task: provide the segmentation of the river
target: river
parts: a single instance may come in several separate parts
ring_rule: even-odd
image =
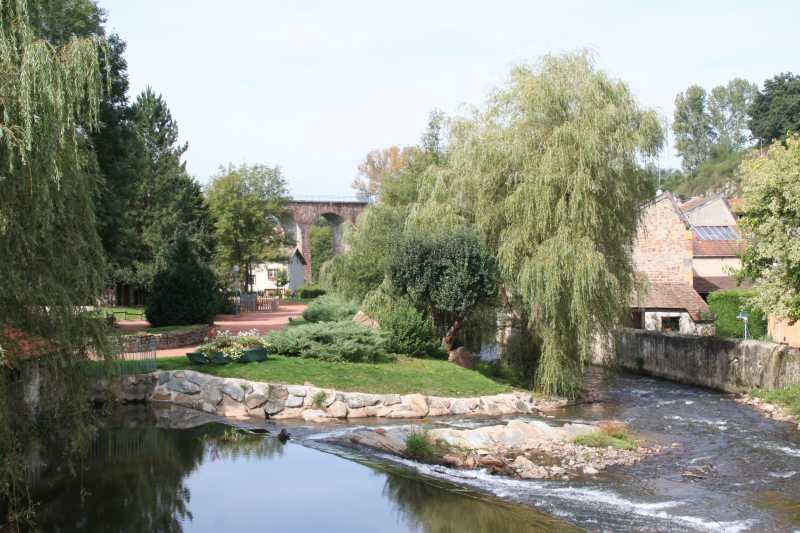
[[[609,376],[593,370],[587,380],[608,394],[605,402],[568,408],[544,419],[553,424],[614,418],[622,420],[642,438],[665,445],[668,451],[631,467],[615,467],[595,477],[569,481],[521,481],[470,471],[423,465],[338,444],[336,438],[361,425],[310,428],[295,424],[265,426],[273,435],[284,426],[293,436],[285,445],[272,436],[245,434],[203,415],[139,406],[117,410],[102,429],[88,459],[75,477],[52,465],[42,472],[34,495],[42,502],[37,518],[42,531],[132,532],[315,531],[338,532],[427,532],[580,531],[800,531],[800,432],[789,424],[768,420],[751,409],[715,392],[639,376],[625,375]],[[425,423],[466,427],[497,423],[497,419],[456,418]]]

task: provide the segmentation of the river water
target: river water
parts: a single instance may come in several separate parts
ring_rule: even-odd
[[[438,532],[569,531],[800,531],[800,432],[789,424],[768,420],[750,408],[714,392],[644,377],[626,375],[608,376],[594,370],[588,378],[595,387],[606,391],[609,401],[568,408],[544,419],[553,424],[614,418],[624,421],[639,436],[666,446],[668,450],[631,467],[614,467],[596,477],[569,481],[520,481],[487,474],[425,465],[340,445],[335,439],[360,425],[317,428],[289,425],[292,439],[284,445],[272,436],[251,436],[203,418],[180,422],[176,415],[142,406],[117,411],[99,435],[88,460],[74,477],[52,467],[43,472],[34,495],[42,504],[37,515],[41,531],[136,532],[174,532],[273,531],[380,532],[409,531]],[[430,423],[466,427],[497,423],[497,419],[460,418]],[[267,425],[272,435],[283,426]]]

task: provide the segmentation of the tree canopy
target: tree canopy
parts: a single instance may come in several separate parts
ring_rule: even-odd
[[[782,139],[789,133],[800,133],[800,76],[789,72],[778,74],[773,78],[765,81],[763,90],[756,94],[750,110],[750,119],[749,126],[753,133],[753,136],[765,146],[777,139]]]
[[[745,210],[739,222],[749,245],[743,259],[741,277],[756,280],[757,293],[753,303],[769,314],[788,319],[791,323],[800,319],[800,136],[794,135],[787,138],[785,145],[776,140],[765,155],[756,154],[742,163]]]
[[[438,235],[414,232],[407,235],[398,243],[391,256],[388,267],[388,278],[391,291],[401,296],[407,296],[419,307],[430,314],[443,334],[442,347],[450,352],[454,347],[458,334],[472,311],[477,307],[492,300],[497,294],[497,274],[495,261],[478,237],[470,231],[460,230],[455,232]]]
[[[95,225],[92,199],[96,179],[87,169],[88,130],[97,126],[103,91],[102,58],[106,44],[96,35],[84,38],[70,37],[55,46],[40,38],[27,10],[28,3],[21,0],[10,0],[0,3],[0,201],[0,399],[0,499],[8,502],[12,514],[26,503],[24,485],[29,465],[29,454],[34,442],[68,462],[69,456],[87,442],[90,429],[85,422],[90,417],[89,390],[85,376],[85,362],[92,348],[102,355],[105,347],[102,323],[78,309],[94,302],[104,288],[104,256]],[[20,361],[36,356],[48,398],[34,410],[25,404],[19,392]]]
[[[222,271],[229,272],[237,266],[242,289],[250,292],[251,285],[252,268],[285,242],[279,223],[288,197],[285,180],[279,167],[272,167],[265,165],[230,165],[220,169],[219,173],[211,179],[207,192],[208,204],[216,222],[214,237],[216,242],[216,257]]]
[[[496,256],[508,300],[543,344],[537,375],[537,387],[545,392],[572,395],[579,393],[583,361],[588,357],[593,336],[610,330],[626,310],[633,281],[631,246],[636,231],[641,203],[647,198],[650,185],[639,169],[638,158],[657,154],[664,136],[655,112],[639,108],[625,83],[611,79],[596,67],[591,57],[584,53],[544,57],[537,66],[519,66],[512,71],[510,82],[490,98],[485,110],[455,121],[450,134],[447,164],[440,173],[427,200],[414,216],[418,227],[463,224],[474,225]]]

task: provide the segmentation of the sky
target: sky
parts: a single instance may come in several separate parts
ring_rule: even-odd
[[[203,184],[225,163],[259,163],[281,166],[292,194],[349,196],[359,163],[371,149],[417,144],[433,108],[452,116],[482,105],[492,90],[504,84],[513,65],[533,63],[544,54],[589,49],[609,76],[626,81],[639,103],[671,119],[675,95],[694,83],[709,89],[738,76],[759,84],[780,72],[800,72],[797,38],[800,19],[800,1],[551,1],[404,1],[132,0],[98,0],[108,14],[107,29],[125,39],[132,97],[148,86],[164,96],[189,148],[185,156],[189,171]],[[663,167],[679,167],[680,161],[670,144],[659,161]]]

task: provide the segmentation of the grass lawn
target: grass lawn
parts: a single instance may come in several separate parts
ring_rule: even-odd
[[[795,385],[784,388],[768,391],[757,389],[752,390],[752,396],[757,397],[766,402],[779,405],[785,407],[794,415],[800,416],[800,385]]]
[[[394,362],[374,363],[334,363],[311,358],[289,357],[270,355],[267,361],[259,363],[197,366],[192,364],[184,357],[158,359],[158,367],[163,370],[192,369],[223,377],[241,378],[255,381],[300,384],[309,382],[319,387],[370,393],[418,393],[445,396],[473,396],[494,394],[511,391],[512,387],[494,381],[475,371],[462,368],[445,360],[441,360],[400,357]]]

